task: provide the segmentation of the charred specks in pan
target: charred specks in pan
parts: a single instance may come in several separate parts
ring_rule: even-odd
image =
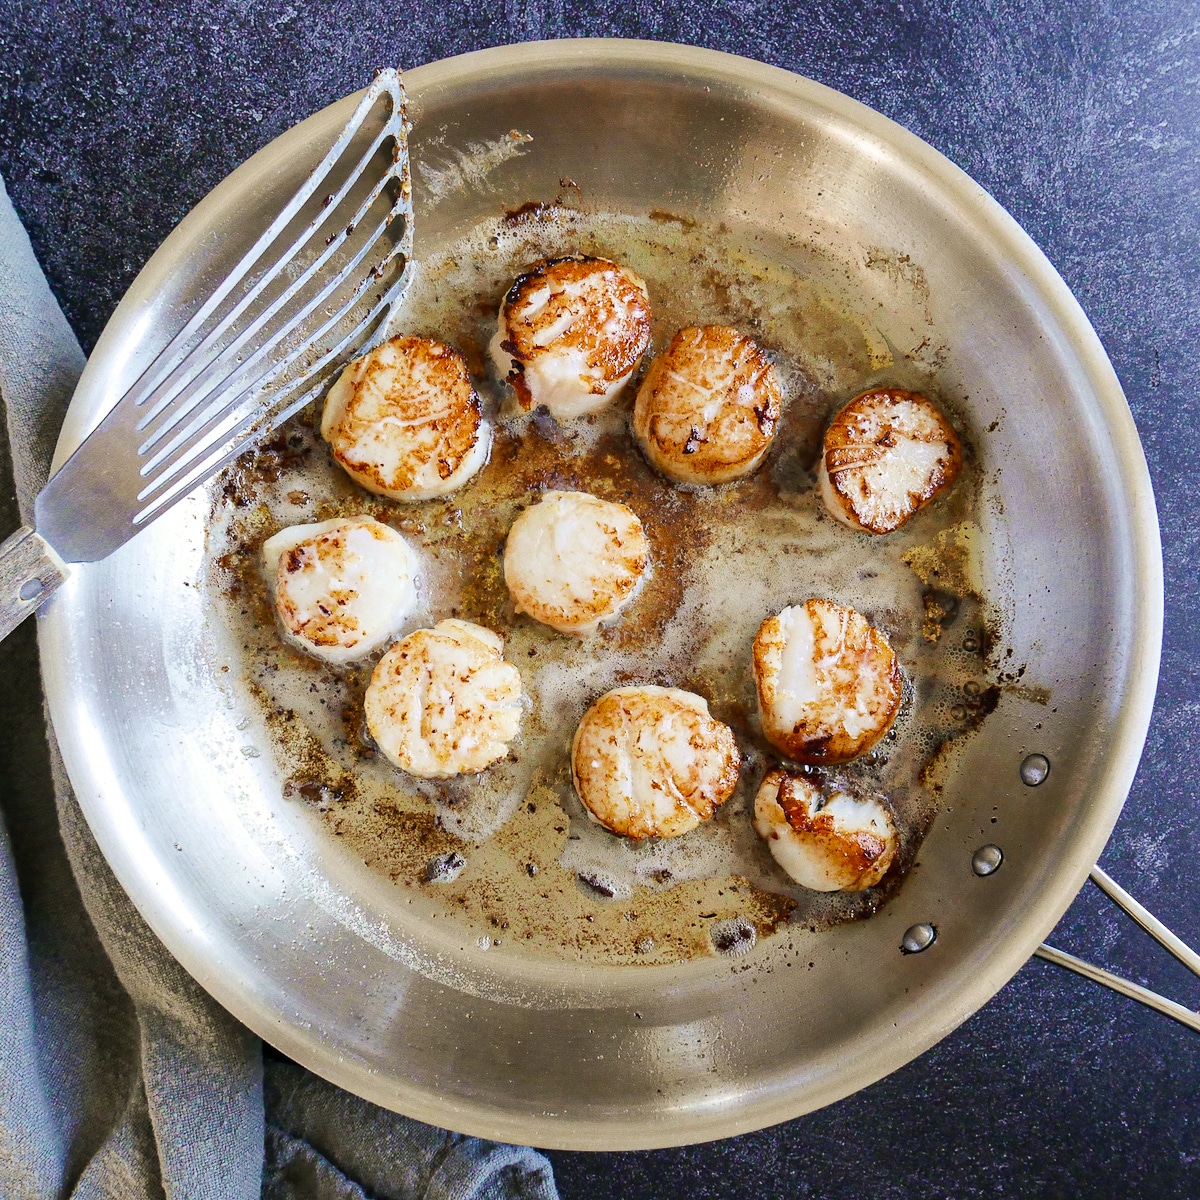
[[[507,211],[501,219],[500,224],[501,228],[510,230],[522,227],[556,224],[578,215],[579,209],[560,194],[554,201],[548,202],[536,200],[530,200],[513,209]],[[574,190],[578,186],[567,180]],[[578,199],[582,202],[582,192]]]
[[[509,227],[537,222],[547,222],[555,220],[558,214],[559,205],[534,200],[530,200],[516,208],[506,212],[502,222]]]
[[[946,629],[953,625],[959,613],[961,602],[961,597],[950,591],[934,588],[929,588],[922,592],[921,596],[924,612],[922,634],[927,641],[936,644]]]

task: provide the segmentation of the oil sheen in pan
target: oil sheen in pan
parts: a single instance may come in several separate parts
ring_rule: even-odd
[[[871,914],[903,880],[938,806],[935,764],[995,706],[987,665],[989,616],[972,565],[980,481],[960,412],[919,364],[898,358],[875,330],[811,271],[784,268],[728,233],[658,213],[636,218],[537,206],[484,224],[421,264],[394,330],[446,341],[463,352],[497,426],[491,460],[474,481],[451,498],[404,506],[368,495],[336,468],[314,430],[320,414],[305,413],[227,471],[215,487],[208,583],[221,619],[231,622],[242,650],[241,675],[269,722],[286,802],[307,806],[358,862],[393,879],[411,919],[453,923],[459,937],[499,953],[542,954],[603,963],[663,963],[714,953],[740,953],[787,921],[821,928]],[[711,490],[690,490],[667,483],[644,462],[627,429],[636,379],[608,412],[568,426],[513,411],[485,360],[499,301],[512,278],[540,257],[578,252],[617,259],[646,279],[653,308],[653,353],[687,324],[726,323],[751,334],[773,353],[788,393],[781,430],[769,459],[752,478]],[[261,542],[282,526],[368,512],[403,532],[421,557],[421,606],[404,631],[457,614],[501,632],[532,704],[509,757],[480,776],[435,783],[412,780],[374,753],[362,723],[362,698],[373,662],[337,671],[299,654],[277,634],[259,564]],[[792,884],[751,829],[749,816],[758,781],[774,760],[757,722],[749,646],[763,617],[811,595],[851,605],[886,631],[904,666],[907,694],[895,728],[874,754],[839,771],[889,798],[902,842],[896,869],[878,887],[858,894],[815,894]],[[571,786],[567,755],[576,722],[596,695],[632,681],[684,687],[706,696],[715,715],[733,726],[745,759],[739,789],[711,822],[677,840],[635,844],[609,834],[587,818]],[[881,381],[929,391],[953,417],[968,448],[964,473],[953,493],[886,539],[850,532],[825,514],[812,484],[820,436],[831,411],[857,392]],[[642,518],[652,545],[653,575],[619,621],[580,641],[516,615],[503,583],[500,550],[514,516],[550,488],[583,490],[629,504]]]

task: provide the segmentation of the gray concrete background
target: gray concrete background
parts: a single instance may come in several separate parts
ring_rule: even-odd
[[[417,8],[408,3],[79,0],[26,4],[0,0],[0,168],[61,304],[87,349],[147,257],[191,206],[237,164],[295,121],[363,84],[375,65],[415,65],[468,49],[532,38],[615,35],[690,42],[745,55],[807,75],[865,102],[922,136],[986,187],[1032,235],[1074,290],[1113,359],[1142,436],[1160,505],[1168,607],[1162,676],[1145,759],[1102,865],[1191,943],[1200,946],[1200,804],[1198,794],[1200,703],[1200,524],[1195,517],[1200,461],[1200,409],[1195,388],[1200,326],[1200,11],[1194,3],[828,3],[776,7],[757,0],[603,5],[549,0]],[[929,1053],[882,1082],[821,1112],[753,1135],[686,1149],[636,1154],[552,1154],[563,1197],[1088,1197],[1200,1195],[1200,1035],[1034,959],[990,1004]],[[1146,941],[1091,888],[1078,899],[1054,934],[1055,943],[1198,1007],[1200,983]]]

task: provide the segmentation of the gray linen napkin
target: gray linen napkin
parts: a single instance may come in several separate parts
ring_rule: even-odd
[[[553,1200],[557,1195],[548,1161],[532,1150],[489,1143],[426,1126],[357,1099],[274,1054],[264,1059],[261,1043],[188,977],[141,919],[107,866],[81,814],[43,715],[32,621],[0,645],[0,800],[5,821],[0,836],[0,1193],[8,1200],[50,1197],[169,1198],[350,1200],[372,1196],[398,1200]],[[0,430],[0,458],[9,458],[22,520],[44,482],[60,423],[84,361],[0,179],[0,395],[5,411],[7,443]],[[7,488],[0,485],[0,538],[16,527],[17,515]]]

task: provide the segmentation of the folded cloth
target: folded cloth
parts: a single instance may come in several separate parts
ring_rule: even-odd
[[[170,1198],[349,1200],[360,1197],[442,1200],[550,1199],[557,1196],[549,1163],[537,1152],[453,1134],[380,1109],[272,1054],[186,974],[136,912],[96,846],[73,794],[42,712],[33,624],[29,621],[0,646],[0,794],[5,826],[0,832],[0,1190],[6,1200],[47,1197]],[[0,457],[10,457],[18,505],[0,496],[1,534],[30,519],[32,500],[45,481],[57,432],[84,361],[0,179],[0,389],[8,440],[0,436]]]

